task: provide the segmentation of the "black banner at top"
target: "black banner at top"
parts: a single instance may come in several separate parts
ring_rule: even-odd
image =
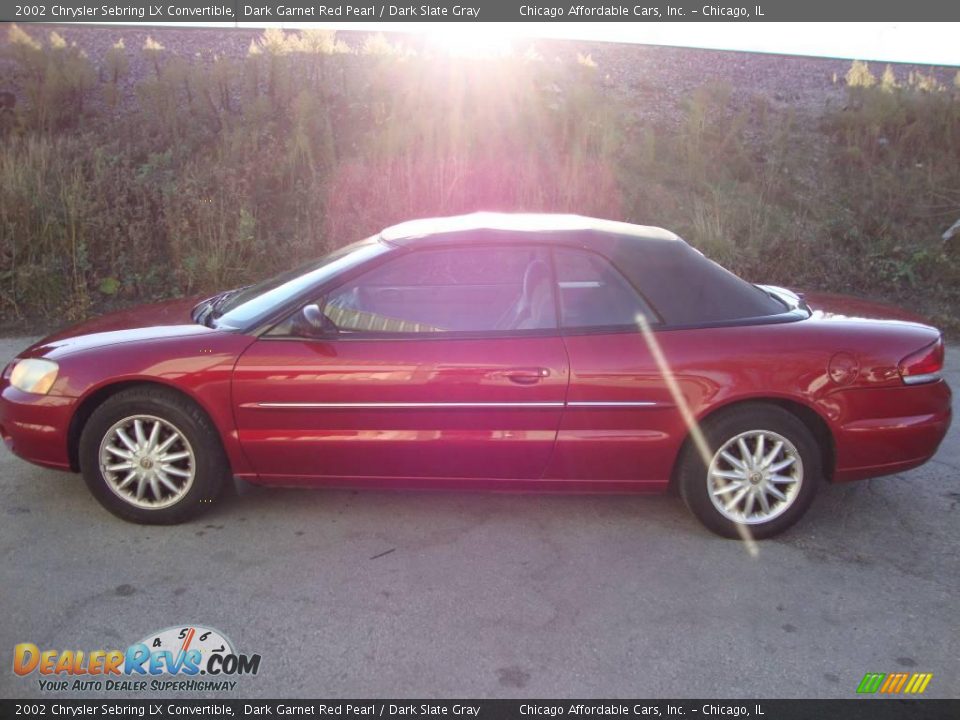
[[[780,0],[759,0],[711,2],[676,0],[666,3],[649,0],[605,0],[581,3],[576,0],[375,0],[175,0],[0,0],[0,21],[29,22],[82,22],[105,23],[157,22],[244,23],[283,22],[299,23],[448,21],[481,22],[519,21],[542,22],[792,22],[800,21],[843,22],[960,21],[960,3],[937,0],[866,0],[860,2],[837,2],[833,0],[806,0],[791,2]]]

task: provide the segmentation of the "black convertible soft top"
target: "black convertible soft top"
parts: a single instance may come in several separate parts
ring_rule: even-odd
[[[784,303],[713,262],[673,233],[661,228],[569,215],[477,213],[469,215],[407,222],[386,229],[379,236],[384,243],[400,247],[457,244],[532,242],[583,248],[599,253],[611,261],[651,303],[669,327],[750,320],[782,315],[789,310]]]

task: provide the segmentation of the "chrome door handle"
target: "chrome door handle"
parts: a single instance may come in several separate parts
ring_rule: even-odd
[[[520,368],[509,370],[504,373],[511,382],[524,385],[532,385],[549,376],[551,372],[546,368]]]

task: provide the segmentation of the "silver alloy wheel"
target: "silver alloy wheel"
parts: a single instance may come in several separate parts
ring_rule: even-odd
[[[166,508],[180,501],[193,485],[196,468],[196,459],[191,446],[183,433],[168,421],[152,415],[135,415],[123,419],[113,425],[105,434],[100,445],[100,470],[109,488],[124,501],[139,508],[148,509]]]
[[[799,451],[788,439],[774,432],[765,430],[750,430],[731,438],[715,454],[708,470],[707,481],[708,491],[713,505],[723,517],[736,523],[747,524],[766,523],[781,515],[795,502],[803,482],[803,466]]]

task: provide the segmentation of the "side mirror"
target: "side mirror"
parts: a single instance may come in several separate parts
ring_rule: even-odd
[[[334,335],[339,332],[337,326],[323,313],[318,304],[312,303],[307,305],[302,309],[301,314],[307,326],[317,335]]]

